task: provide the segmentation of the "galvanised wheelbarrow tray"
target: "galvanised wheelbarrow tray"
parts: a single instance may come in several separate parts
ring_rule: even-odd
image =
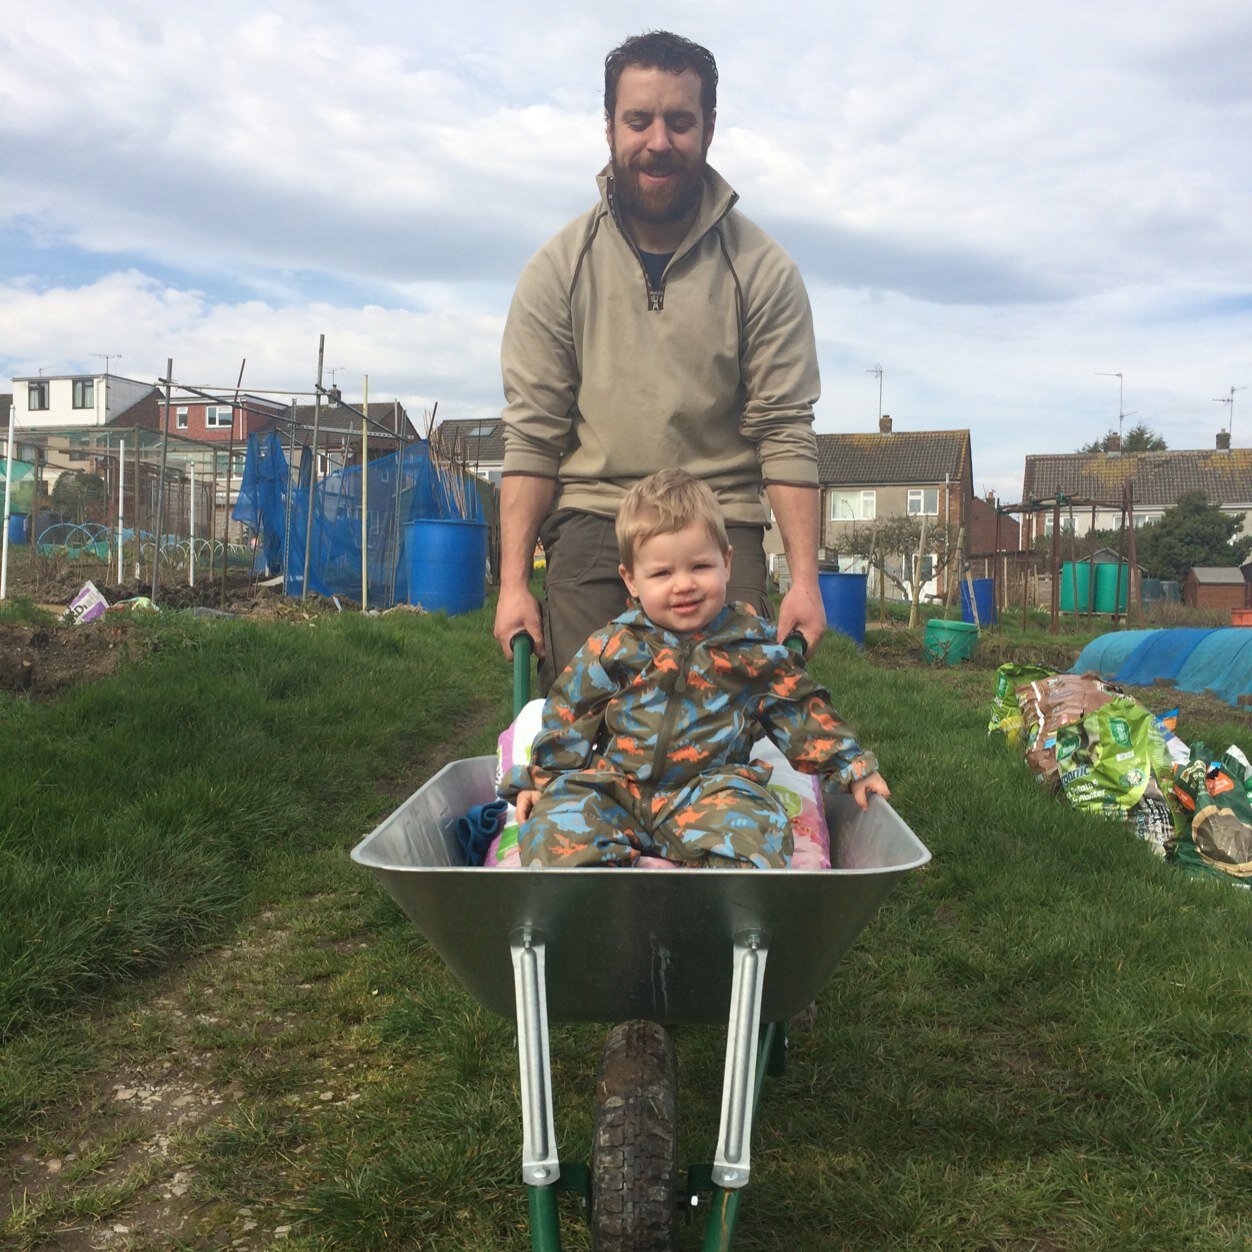
[[[730,870],[566,868],[525,869],[466,867],[454,830],[458,817],[495,797],[495,758],[481,757],[452,762],[429,780],[352,851],[353,860],[371,870],[480,1005],[517,1021],[523,1130],[522,1175],[529,1192],[533,1252],[560,1252],[555,1190],[575,1190],[588,1200],[596,1249],[635,1252],[672,1247],[679,1208],[693,1209],[711,1197],[703,1252],[726,1252],[731,1246],[740,1191],[750,1176],[750,1132],[764,1074],[782,1072],[786,1048],[785,1021],[810,1005],[898,879],[928,862],[931,854],[885,800],[875,795],[864,812],[846,794],[825,799],[833,869]],[[662,1027],[651,1024],[728,1024],[721,1121],[714,1162],[689,1166],[684,1189],[676,1179],[672,1045]],[[628,1023],[611,1034],[601,1066],[591,1167],[557,1159],[547,1025],[553,1020]],[[613,937],[613,972],[594,959],[593,935]]]

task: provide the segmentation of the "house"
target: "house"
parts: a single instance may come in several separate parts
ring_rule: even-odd
[[[163,395],[158,400],[159,428],[168,433],[209,443],[234,443],[246,444],[248,436],[279,415],[289,412],[289,405],[269,399],[245,394],[209,398],[199,394],[172,394],[168,404]]]
[[[141,401],[155,397],[157,389],[153,384],[105,373],[95,374],[40,375],[13,378],[12,414],[19,428],[30,430],[136,424],[128,416]]]
[[[1199,490],[1225,513],[1245,513],[1244,532],[1248,532],[1252,511],[1252,448],[1231,449],[1229,432],[1218,432],[1215,449],[1125,453],[1118,451],[1116,439],[1109,452],[1030,455],[1025,458],[1022,498],[1023,521],[1020,546],[1027,549],[1039,538],[1052,536],[1054,508],[1045,506],[1061,501],[1062,529],[1082,536],[1092,530],[1110,530],[1121,526],[1123,491],[1129,486],[1135,526],[1159,519],[1185,492]]]
[[[445,456],[455,455],[464,460],[469,471],[492,482],[496,487],[500,485],[504,456],[504,422],[498,417],[445,420],[436,427],[432,436]]]
[[[1245,607],[1245,580],[1243,571],[1238,567],[1194,567],[1186,573],[1182,591],[1183,603],[1196,608],[1225,610]]]
[[[947,593],[947,582],[934,554],[943,543],[954,543],[963,529],[968,536],[974,502],[970,431],[895,431],[890,416],[881,417],[877,434],[817,434],[819,484],[822,494],[822,526],[820,546],[827,561],[836,555],[844,568],[865,569],[867,547],[888,519],[913,518],[926,522],[930,554],[922,558],[922,595],[942,596]],[[899,551],[885,555],[887,575],[911,586],[912,553]]]
[[[339,405],[340,393],[332,387],[321,407],[311,404],[283,406],[280,413],[262,425],[261,432],[276,431],[284,445],[311,446],[316,424],[318,453],[318,477],[352,464],[360,464],[362,445],[361,405]],[[368,418],[368,454],[371,459],[395,452],[400,442],[411,442],[416,434],[404,407],[398,400],[370,401],[364,415]]]
[[[972,563],[985,565],[995,554],[1015,551],[1019,548],[1020,525],[1016,518],[1001,510],[994,492],[989,492],[985,499],[978,496],[971,496],[967,547]]]

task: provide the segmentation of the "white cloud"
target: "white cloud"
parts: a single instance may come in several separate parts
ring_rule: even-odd
[[[822,342],[821,429],[872,429],[878,396],[869,366],[884,364],[884,402],[900,428],[971,427],[977,480],[1015,496],[1026,451],[1070,451],[1117,421],[1115,383],[1095,371],[1123,371],[1127,406],[1176,446],[1208,446],[1226,410],[1211,399],[1252,378],[1252,171],[1245,154],[1252,123],[1252,20],[1241,0],[1093,6],[1066,0],[1035,12],[970,0],[775,6],[764,21],[757,3],[647,5],[625,18],[561,0],[537,12],[492,0],[463,6],[381,4],[351,14],[327,0],[197,6],[118,0],[105,10],[49,0],[7,16],[0,50],[0,369],[89,368],[93,351],[121,349],[125,372],[157,376],[169,355],[200,381],[232,381],[244,356],[253,385],[308,389],[321,332],[344,379],[370,373],[371,390],[452,415],[498,406],[498,336],[516,272],[545,237],[593,201],[593,174],[606,157],[599,113],[603,54],[626,34],[665,25],[709,44],[723,70],[713,159],[743,195],[742,207],[791,249],[807,273]]]

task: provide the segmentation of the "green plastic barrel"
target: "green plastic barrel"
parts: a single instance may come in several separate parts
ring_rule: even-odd
[[[1077,607],[1079,612],[1087,612],[1091,607],[1091,565],[1087,562],[1066,562],[1061,566],[1060,611],[1071,612]]]
[[[945,621],[932,618],[927,624],[924,637],[924,653],[928,661],[953,665],[973,655],[978,639],[978,626],[962,621]]]
[[[1128,595],[1129,567],[1126,563],[1100,563],[1095,566],[1094,608],[1096,612],[1109,614],[1124,613],[1127,607]]]

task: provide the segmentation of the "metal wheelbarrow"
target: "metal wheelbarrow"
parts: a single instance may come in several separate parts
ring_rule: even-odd
[[[884,799],[873,796],[865,813],[846,794],[826,799],[832,868],[825,870],[608,870],[604,868],[509,869],[466,866],[454,831],[457,818],[494,797],[496,761],[488,756],[452,762],[437,773],[352,850],[352,860],[370,869],[473,997],[487,1009],[517,1020],[522,1116],[522,1180],[528,1188],[532,1252],[560,1252],[556,1192],[574,1190],[587,1205],[596,1252],[667,1252],[675,1245],[679,1213],[707,1206],[702,1252],[730,1252],[740,1195],[750,1176],[751,1129],[764,1077],[785,1069],[787,1020],[811,1004],[900,876],[929,862],[930,853]],[[676,1153],[674,1051],[667,1024],[728,1024],[721,1115],[714,1161],[690,1165],[680,1184]],[[549,1053],[549,1021],[613,1022],[600,1063],[591,1164],[558,1160]],[[589,933],[615,936],[612,977],[590,960]],[[515,704],[519,710],[528,690],[529,650],[515,644]]]

